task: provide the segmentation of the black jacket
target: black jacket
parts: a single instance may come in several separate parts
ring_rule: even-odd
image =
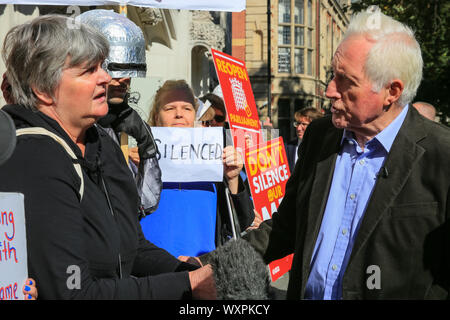
[[[343,279],[343,299],[449,299],[450,283],[450,132],[448,128],[423,118],[414,108],[410,107],[404,122],[384,163],[389,173],[378,178],[366,208]],[[300,299],[304,297],[305,288],[310,272],[311,258],[321,224],[332,180],[334,166],[339,150],[343,131],[334,127],[328,116],[312,122],[308,127],[301,145],[301,156],[286,186],[285,197],[271,220],[262,223],[259,229],[249,233],[247,238],[264,256],[266,263],[294,253],[287,295],[288,299]],[[380,269],[381,288],[373,288],[369,286],[373,272],[370,266],[376,266]]]
[[[12,156],[0,169],[0,192],[19,192],[25,194],[25,206],[29,276],[36,280],[40,299],[178,299],[191,297],[191,290],[187,270],[194,269],[147,241],[143,236],[138,218],[138,197],[134,180],[125,162],[119,146],[101,129],[94,126],[87,131],[85,157],[56,121],[39,112],[34,112],[16,104],[2,108],[11,115],[17,127],[43,127],[60,136],[71,146],[83,168],[84,184],[84,196],[80,203],[79,193],[80,179],[67,152],[49,136],[27,135],[18,137],[16,148]]]
[[[288,141],[290,142],[285,143],[285,148],[286,154],[288,161],[289,168],[291,173],[293,172],[295,165],[295,158],[297,150],[298,142],[298,138],[295,138],[295,139]]]

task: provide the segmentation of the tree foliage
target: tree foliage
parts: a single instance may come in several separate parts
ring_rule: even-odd
[[[352,2],[348,9],[354,12],[364,10],[371,5],[377,5],[383,13],[409,26],[415,33],[416,38],[421,46],[424,64],[423,75],[423,79],[414,101],[424,101],[432,104],[436,107],[442,123],[450,125],[450,96],[449,92],[450,72],[450,1],[444,0],[365,0],[363,1]]]

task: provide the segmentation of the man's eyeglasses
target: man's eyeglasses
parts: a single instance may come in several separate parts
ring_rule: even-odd
[[[215,115],[214,117],[215,123],[220,123],[225,121],[226,119],[226,117],[222,115]],[[202,121],[202,125],[206,127],[208,127],[212,125],[212,120],[205,120],[207,121]]]
[[[215,122],[220,123],[225,121],[226,119],[226,117],[222,115],[215,115],[214,118]]]
[[[295,121],[294,120],[293,125],[296,129],[299,125],[302,125],[304,127],[308,126],[310,124],[305,122],[299,122]]]

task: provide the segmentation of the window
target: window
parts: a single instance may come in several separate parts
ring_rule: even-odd
[[[308,49],[307,62],[307,74],[312,76],[313,74],[313,50]]]
[[[288,26],[279,26],[278,29],[278,44],[281,45],[289,45],[291,42],[291,36],[290,27]]]
[[[297,24],[304,24],[304,5],[303,0],[297,0],[295,1],[294,10],[294,22]]]
[[[300,48],[295,48],[295,73],[300,73],[300,74],[304,73],[304,50]]]
[[[291,65],[290,61],[291,59],[290,48],[282,47],[281,46],[278,50],[278,72],[285,73],[289,73],[290,71]]]
[[[311,0],[279,0],[278,5],[278,73],[288,73],[314,75],[314,27],[315,23],[314,18],[314,2]]]
[[[278,13],[279,11],[278,19],[280,23],[290,23],[290,13],[291,9],[290,0],[279,0],[279,8]]]
[[[295,45],[298,46],[304,46],[304,27],[295,27]]]
[[[308,12],[308,26],[313,27],[313,7],[312,0],[308,0],[307,8]]]

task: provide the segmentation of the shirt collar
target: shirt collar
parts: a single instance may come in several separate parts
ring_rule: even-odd
[[[406,117],[409,105],[406,105],[402,110],[398,116],[384,129],[380,132],[372,139],[365,144],[367,144],[376,139],[383,147],[388,153]],[[345,138],[349,141],[355,138],[353,132],[348,130],[344,129],[344,133],[341,140],[341,146]]]

